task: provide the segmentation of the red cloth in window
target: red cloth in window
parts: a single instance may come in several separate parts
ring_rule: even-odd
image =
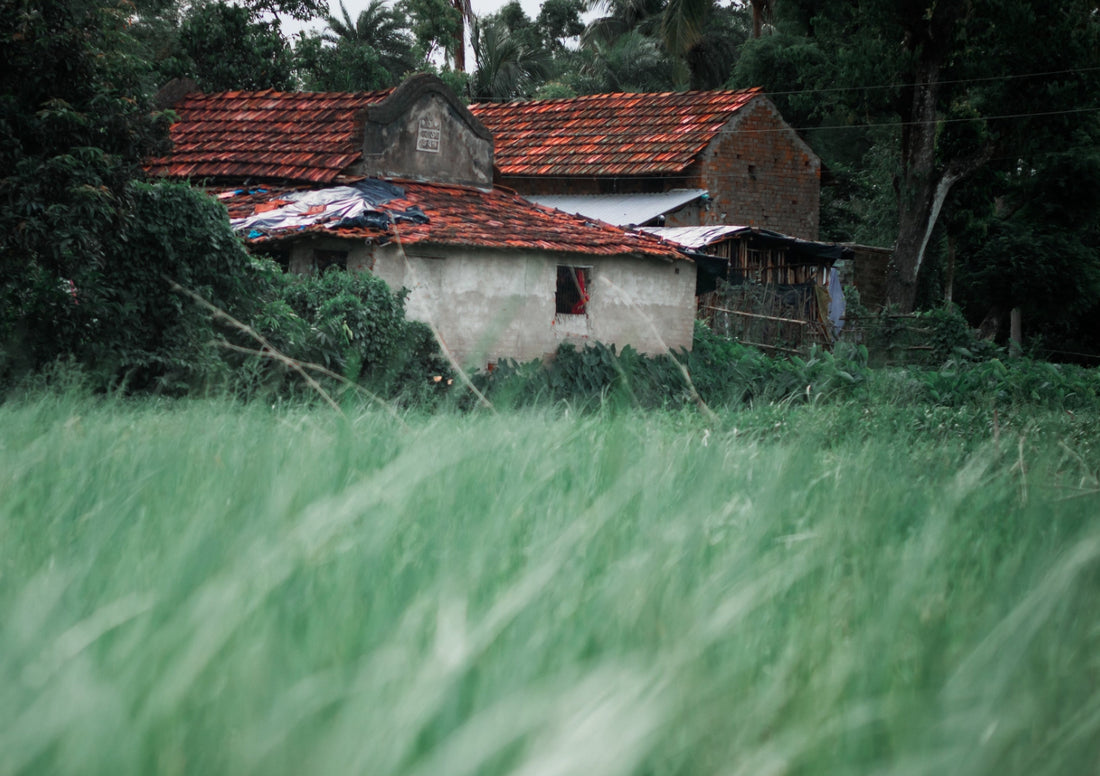
[[[574,269],[576,280],[580,296],[580,300],[574,304],[571,310],[571,314],[584,314],[586,311],[586,305],[590,298],[586,289],[584,269]]]

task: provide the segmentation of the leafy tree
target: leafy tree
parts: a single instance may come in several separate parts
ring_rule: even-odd
[[[1002,330],[1006,311],[1020,307],[1026,330],[1057,346],[1100,351],[1100,333],[1094,323],[1100,297],[1100,144],[1092,143],[1091,150],[1084,150],[1088,140],[1081,138],[1077,150],[1046,155],[1036,169],[1015,169],[1001,174],[985,175],[985,180],[968,182],[959,195],[985,194],[986,209],[968,213],[967,222],[956,225],[958,252],[962,258],[957,297],[965,305],[972,320],[989,319]],[[988,192],[997,192],[995,200],[988,199]]]
[[[448,0],[399,0],[398,9],[407,19],[415,41],[417,57],[422,62],[430,61],[437,52],[441,52],[453,61],[454,41],[460,33],[462,20]]]
[[[715,5],[712,10],[700,34],[683,54],[690,74],[690,88],[707,90],[722,88],[729,78],[738,61],[742,47],[749,37],[748,19],[742,7],[733,5],[723,7]]]
[[[292,86],[292,57],[289,45],[281,33],[278,22],[256,20],[246,7],[229,4],[223,0],[193,4],[184,15],[179,32],[182,72],[175,72],[170,75],[191,77],[205,91],[277,89],[286,90]]]
[[[247,257],[229,231],[223,208],[187,187],[140,184],[142,160],[165,150],[167,122],[142,95],[149,73],[140,59],[130,54],[128,8],[105,0],[1,0],[0,5],[0,377],[9,378],[66,356],[77,359],[105,384],[125,378],[132,387],[173,387],[199,379],[212,366],[203,344],[209,340],[209,320],[171,293],[163,274],[203,291],[226,306],[251,295],[240,291],[252,281]]]
[[[75,303],[73,279],[88,267],[105,262],[114,235],[130,216],[128,182],[140,173],[141,158],[162,148],[167,127],[144,101],[131,99],[143,79],[139,64],[124,56],[126,8],[76,0],[2,0],[0,7],[0,290],[0,330],[8,368],[39,366],[61,354],[73,351],[84,337],[85,310]]]
[[[599,44],[606,47],[613,44],[622,37],[631,33],[637,33],[649,37],[656,37],[660,29],[661,16],[664,6],[663,0],[590,0],[590,10],[602,10],[605,15],[596,18],[589,22],[582,36],[582,43],[587,47]]]
[[[544,0],[534,23],[544,43],[552,52],[560,52],[566,49],[566,40],[579,37],[584,31],[584,24],[580,18],[585,8],[583,0]]]
[[[291,77],[293,61],[291,49],[281,30],[280,17],[304,20],[317,16],[325,3],[318,0],[130,0],[133,4],[129,31],[138,45],[134,52],[152,65],[152,91],[176,77],[190,78],[206,90],[264,88],[286,89],[293,85]]]
[[[1034,154],[1066,149],[1085,111],[1095,111],[1100,97],[1096,78],[1100,44],[1100,18],[1094,0],[1071,0],[1058,4],[1037,4],[1024,0],[968,0],[956,3],[867,0],[856,5],[838,0],[785,0],[773,8],[776,27],[805,50],[817,48],[822,55],[794,57],[785,63],[797,69],[802,84],[822,83],[819,74],[807,73],[801,64],[830,61],[828,89],[819,99],[829,108],[818,112],[817,121],[852,125],[894,127],[894,172],[886,185],[876,184],[877,192],[894,191],[897,217],[895,255],[888,283],[888,296],[903,309],[912,308],[941,213],[952,189],[998,158],[1035,169]],[[856,158],[862,141],[849,142],[848,159]],[[1020,78],[1020,74],[1049,73],[1041,78]],[[852,130],[866,139],[870,134],[867,128]]]
[[[473,16],[470,0],[399,0],[398,9],[408,20],[417,44],[418,57],[423,61],[431,61],[436,52],[441,52],[456,72],[466,73],[465,51],[466,25],[472,22]]]
[[[667,0],[660,15],[660,35],[667,50],[674,55],[683,56],[702,39],[704,29],[715,9],[715,0]]]
[[[380,63],[387,71],[395,83],[416,66],[412,52],[413,42],[406,19],[394,8],[388,6],[385,0],[372,0],[353,22],[342,1],[340,3],[341,19],[329,14],[325,18],[330,30],[324,35],[328,41],[336,45],[367,46],[377,52]]]
[[[344,45],[334,46],[327,44],[321,33],[305,33],[298,40],[294,49],[295,69],[298,81],[303,88],[309,91],[368,91],[392,86],[392,76],[383,66],[376,50],[368,46]]]
[[[607,68],[611,68],[610,80],[632,83],[663,82],[661,88],[714,88],[724,85],[737,58],[739,46],[749,37],[749,16],[741,4],[722,5],[715,0],[593,0],[588,7],[601,10],[604,14],[590,22],[582,37],[582,46]],[[638,51],[644,48],[644,62],[652,61],[651,51],[656,50],[668,72],[665,77],[657,79],[613,72],[614,64],[619,58],[609,53],[615,51]],[[657,46],[642,46],[637,40],[638,36],[651,39]]]

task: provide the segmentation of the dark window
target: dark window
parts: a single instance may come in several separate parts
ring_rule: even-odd
[[[556,313],[580,315],[586,314],[587,304],[590,298],[589,285],[592,271],[588,268],[568,266],[557,266],[556,293],[555,297]]]
[[[313,252],[314,270],[315,274],[319,275],[331,267],[336,267],[343,270],[347,269],[347,251],[315,249]]]

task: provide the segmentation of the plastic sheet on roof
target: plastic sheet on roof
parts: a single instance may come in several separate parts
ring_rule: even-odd
[[[407,181],[399,181],[394,188],[404,194],[352,218],[271,231],[251,230],[243,234],[250,243],[257,244],[321,234],[342,238],[383,243],[397,237],[403,245],[424,244],[501,250],[500,256],[512,256],[515,249],[564,252],[569,254],[646,256],[667,261],[692,261],[689,257],[669,243],[639,232],[626,231],[610,225],[540,207],[507,190]],[[267,215],[292,203],[291,196],[324,189],[283,189],[262,187],[237,190],[217,194],[226,203],[233,223],[241,223],[262,211]]]
[[[381,207],[387,203],[405,195],[400,187],[386,182],[372,179],[350,185],[290,193],[279,197],[286,204],[241,218],[231,219],[230,224],[235,231],[251,234],[255,232],[264,233],[294,229],[321,224],[334,226],[383,226],[390,221],[391,214]],[[421,211],[410,215],[404,213],[392,214],[399,218],[422,218],[425,223],[428,219]]]

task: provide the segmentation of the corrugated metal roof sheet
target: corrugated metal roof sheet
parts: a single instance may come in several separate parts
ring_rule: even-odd
[[[643,227],[639,230],[690,249],[696,250],[722,240],[752,230],[746,226],[724,225],[713,225],[711,226],[681,227]]]
[[[541,207],[503,189],[486,190],[462,186],[401,181],[393,182],[399,195],[384,201],[376,196],[369,197],[372,210],[398,215],[410,211],[425,214],[427,222],[401,221],[384,226],[362,225],[347,226],[338,220],[325,221],[326,211],[321,209],[318,220],[308,224],[296,219],[291,228],[259,229],[246,235],[250,241],[257,243],[296,238],[306,234],[323,234],[349,238],[385,241],[397,237],[405,244],[426,244],[497,249],[531,249],[582,254],[646,256],[668,260],[689,260],[675,246],[651,235],[627,231],[602,223]],[[217,196],[227,206],[231,220],[244,224],[250,216],[284,207],[300,199],[301,188],[253,188],[224,191]]]
[[[705,189],[679,189],[666,192],[648,193],[592,195],[527,195],[528,199],[540,205],[602,221],[621,227],[640,225],[693,201],[708,193]]]
[[[768,230],[753,227],[716,225],[693,227],[643,227],[638,230],[679,245],[690,250],[698,250],[720,241],[748,233],[751,241],[750,245],[770,247],[780,246],[786,248],[792,261],[831,264],[851,253],[851,249],[835,243],[827,243],[807,240]]]
[[[505,176],[619,176],[672,174],[686,169],[741,107],[763,92],[758,88],[738,91],[702,91],[675,93],[591,95],[570,99],[474,104],[469,108],[494,135],[495,162]]]

